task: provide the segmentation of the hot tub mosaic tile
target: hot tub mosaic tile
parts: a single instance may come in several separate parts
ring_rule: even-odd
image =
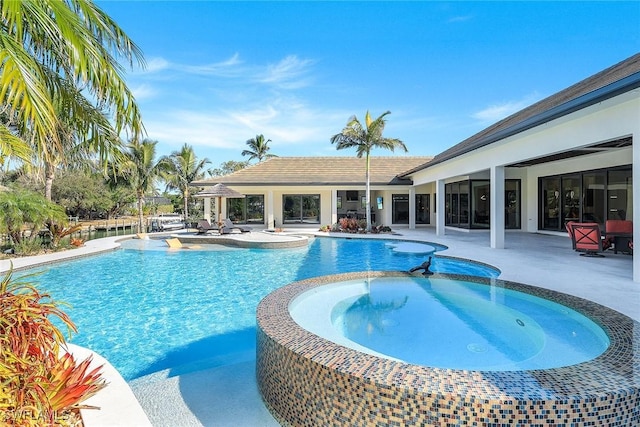
[[[581,312],[601,325],[611,340],[611,345],[602,355],[588,362],[566,367],[542,370],[497,372],[438,369],[404,363],[362,353],[333,343],[301,328],[289,315],[289,303],[301,293],[323,284],[354,279],[405,275],[397,272],[365,272],[321,277],[294,283],[272,293],[261,302],[257,310],[257,378],[259,389],[267,406],[278,421],[287,426],[564,426],[640,426],[640,324],[617,312],[586,300],[548,290],[500,280],[458,276],[454,278],[514,289],[558,302]]]

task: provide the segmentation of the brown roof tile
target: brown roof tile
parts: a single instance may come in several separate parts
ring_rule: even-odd
[[[227,185],[365,185],[366,159],[354,157],[275,157],[228,175],[194,182],[195,185],[212,185],[216,183],[223,183]],[[401,174],[429,161],[431,157],[419,157],[400,156],[396,157],[370,157],[371,184],[383,185],[411,184],[409,180],[396,178]]]

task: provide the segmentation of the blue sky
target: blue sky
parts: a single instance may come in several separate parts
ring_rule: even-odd
[[[362,121],[367,110],[375,117],[390,110],[384,136],[402,139],[409,149],[407,155],[435,155],[504,117],[620,61],[640,51],[640,1],[619,2],[360,2],[132,1],[101,1],[97,2],[142,49],[148,67],[127,72],[126,79],[139,104],[149,138],[157,140],[159,155],[169,154],[188,142],[200,158],[208,157],[214,167],[227,160],[247,160],[240,155],[248,139],[260,134],[271,140],[271,153],[281,156],[353,156],[353,151],[337,151],[328,139],[341,130],[353,114]],[[377,150],[373,155],[392,155],[387,151]]]

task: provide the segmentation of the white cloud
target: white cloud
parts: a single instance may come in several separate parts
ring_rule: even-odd
[[[237,69],[242,63],[239,54],[237,53],[230,57],[218,62],[208,64],[196,65],[183,64],[171,62],[163,58],[157,57],[148,61],[145,69],[133,74],[141,74],[145,75],[152,74],[157,74],[166,71],[176,71],[188,74],[203,75],[225,76],[237,74]]]
[[[451,23],[465,22],[468,21],[472,19],[472,16],[468,15],[464,16],[456,16],[451,18],[446,22]]]
[[[233,77],[243,70],[237,68],[242,64],[238,52],[231,57],[222,61],[214,63],[201,65],[193,65],[175,64],[174,67],[176,70],[185,72],[189,74],[206,75],[225,77]]]
[[[268,65],[264,71],[261,72],[257,79],[261,82],[276,85],[283,88],[292,89],[300,88],[308,85],[308,80],[304,77],[308,72],[309,68],[315,61],[308,59],[300,59],[294,55],[289,55],[277,63]]]
[[[151,86],[147,84],[141,84],[137,86],[130,89],[137,101],[153,98],[157,94],[157,90]]]
[[[341,127],[336,128],[335,122],[342,123],[348,115],[344,112],[329,112],[310,109],[301,103],[292,103],[276,100],[272,104],[255,106],[251,108],[240,108],[229,110],[203,110],[179,109],[157,112],[150,118],[145,121],[145,126],[151,139],[157,140],[176,149],[184,143],[219,149],[232,149],[240,153],[245,147],[246,141],[259,133],[272,140],[271,145],[273,154],[278,154],[278,147],[289,149],[314,145],[324,148],[324,144],[330,147],[329,139],[331,135],[340,131]],[[317,120],[321,116],[325,120]]]
[[[165,69],[169,68],[170,64],[168,61],[162,58],[153,58],[147,62],[147,65],[145,70],[144,71],[148,73],[154,73],[165,70]]]
[[[538,94],[534,93],[526,96],[522,100],[506,101],[498,104],[494,104],[472,114],[473,118],[484,123],[494,123],[530,105],[541,98]]]
[[[189,75],[209,77],[216,77],[224,79],[231,79],[243,85],[243,92],[246,93],[252,87],[257,88],[266,86],[273,89],[292,90],[304,88],[311,84],[310,70],[315,61],[308,59],[301,59],[294,55],[287,56],[277,62],[264,65],[249,65],[241,61],[240,54],[236,53],[230,57],[221,61],[207,64],[185,64],[170,62],[162,58],[154,58],[149,61],[146,69],[132,74],[136,79],[147,79],[147,81],[189,81]]]

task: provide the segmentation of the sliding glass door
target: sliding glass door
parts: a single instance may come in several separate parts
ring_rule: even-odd
[[[608,170],[599,170],[549,177],[542,177],[539,181],[540,200],[539,209],[539,228],[547,230],[564,231],[566,223],[571,221],[588,222],[595,222],[604,226],[606,219],[628,219],[632,213],[633,204],[632,197],[632,173],[630,165],[625,167]]]
[[[283,223],[299,223],[316,224],[320,223],[320,195],[283,195]]]

